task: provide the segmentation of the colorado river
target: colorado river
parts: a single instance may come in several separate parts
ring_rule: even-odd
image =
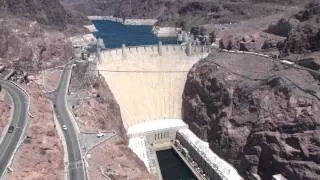
[[[196,178],[190,170],[184,163],[172,148],[168,150],[158,151],[157,154],[160,167],[163,180],[196,180]]]

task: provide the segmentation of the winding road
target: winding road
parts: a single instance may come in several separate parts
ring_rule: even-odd
[[[55,96],[53,100],[55,113],[61,127],[64,125],[68,128],[63,131],[64,136],[67,147],[68,157],[68,180],[85,180],[86,176],[85,165],[81,154],[78,136],[78,134],[75,128],[72,123],[73,117],[71,113],[68,108],[67,101],[67,94],[70,81],[71,77],[73,63],[66,64],[66,66],[60,80],[59,86],[55,92]]]
[[[1,87],[7,90],[11,97],[13,102],[14,110],[10,126],[14,126],[14,129],[12,133],[7,132],[5,136],[2,140],[0,146],[0,177],[3,177],[2,176],[9,164],[15,152],[19,145],[19,143],[24,135],[25,130],[27,126],[28,113],[29,103],[29,99],[27,95],[24,91],[14,84],[8,81],[6,81],[0,80]]]

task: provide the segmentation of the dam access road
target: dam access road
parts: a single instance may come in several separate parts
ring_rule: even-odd
[[[2,88],[6,89],[7,91],[10,95],[12,100],[14,112],[13,111],[12,120],[10,126],[14,127],[12,133],[7,132],[5,136],[2,140],[0,146],[0,179],[2,176],[4,172],[5,174],[6,169],[9,165],[10,161],[14,155],[14,153],[18,147],[20,143],[19,142],[23,139],[24,133],[28,123],[27,122],[28,117],[27,113],[29,105],[29,99],[27,95],[24,91],[14,84],[8,81],[5,81],[1,80],[0,83]]]
[[[81,152],[79,143],[78,134],[72,122],[73,121],[73,117],[68,108],[67,101],[67,94],[71,76],[73,64],[71,60],[71,62],[67,64],[60,79],[59,86],[55,92],[55,96],[53,101],[54,105],[54,110],[62,130],[62,126],[66,126],[68,128],[63,130],[64,138],[67,146],[68,162],[68,180],[85,180],[86,178],[85,164],[83,160]]]

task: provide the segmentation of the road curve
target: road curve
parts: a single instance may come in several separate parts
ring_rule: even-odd
[[[0,85],[1,83],[2,88],[6,89],[7,91],[10,95],[12,99],[14,110],[11,123],[10,122],[10,126],[14,126],[14,129],[12,133],[7,132],[0,145],[0,176],[1,178],[6,169],[14,153],[18,147],[20,141],[24,135],[24,132],[27,125],[27,120],[29,104],[29,99],[27,95],[24,91],[11,82],[7,81],[0,80]]]
[[[64,137],[66,142],[68,154],[68,180],[86,180],[86,174],[84,164],[81,153],[80,148],[77,131],[73,125],[72,120],[73,116],[71,114],[68,110],[67,99],[67,94],[72,72],[72,63],[66,64],[66,66],[60,79],[59,86],[55,92],[55,96],[53,100],[54,106],[54,111],[62,129],[62,125],[67,125],[67,130],[63,130]]]

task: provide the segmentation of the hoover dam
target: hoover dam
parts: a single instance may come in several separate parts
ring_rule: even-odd
[[[98,75],[103,77],[108,85],[115,99],[119,105],[122,122],[128,138],[128,146],[139,158],[144,164],[148,170],[148,172],[158,179],[225,179],[240,180],[241,178],[236,169],[209,149],[208,143],[200,139],[190,131],[188,126],[182,119],[182,96],[189,71],[195,63],[202,59],[207,57],[211,50],[210,46],[191,45],[193,43],[176,44],[176,41],[162,43],[161,39],[154,37],[149,26],[125,26],[107,21],[106,23],[102,22],[95,23],[101,31],[94,35],[104,41],[101,47],[98,42],[98,57],[95,64],[95,68],[98,72]],[[176,176],[172,176],[172,168],[166,171],[167,164],[176,164]],[[172,158],[163,158],[163,157],[172,154]],[[169,161],[164,163],[164,159]],[[125,45],[128,41],[128,47]]]
[[[197,47],[190,47],[177,45],[163,45],[131,47],[125,47],[117,49],[107,50],[102,51],[100,55],[100,62],[97,68],[100,73],[105,79],[121,108],[121,114],[124,126],[127,130],[131,127],[149,121],[163,119],[181,119],[182,94],[186,80],[188,71],[196,61],[207,56],[208,49]]]
[[[122,44],[122,48],[112,49],[106,49],[101,51],[97,65],[97,69],[100,75],[104,77],[120,107],[121,116],[129,139],[129,148],[143,161],[149,172],[159,179],[166,179],[167,174],[163,170],[157,157],[159,152],[165,152],[162,150],[172,150],[181,158],[196,177],[189,176],[188,179],[229,179],[241,179],[238,173],[231,165],[209,150],[208,143],[199,139],[188,129],[188,125],[183,122],[181,110],[182,108],[182,95],[189,70],[196,62],[208,55],[210,48],[202,46],[191,46],[191,44],[181,45],[163,45],[160,41],[158,45],[127,47]],[[179,175],[187,175],[185,172]]]

